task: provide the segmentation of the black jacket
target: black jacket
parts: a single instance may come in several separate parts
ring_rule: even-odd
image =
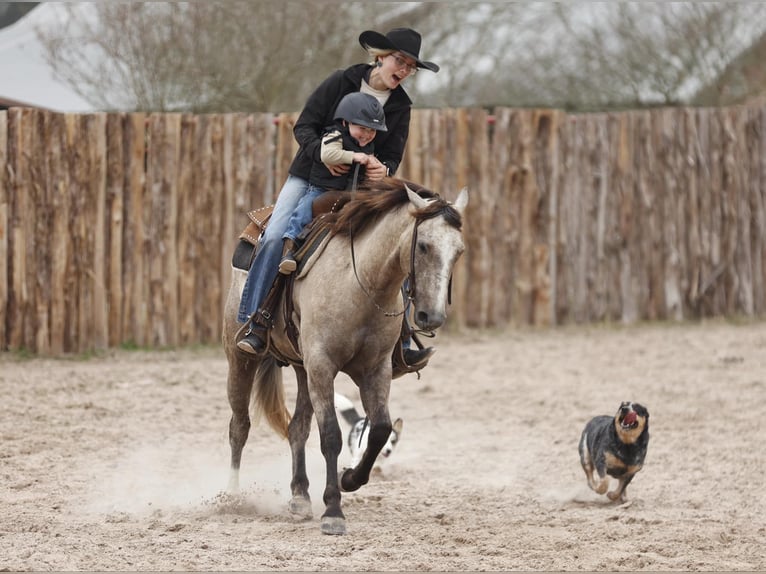
[[[359,91],[363,77],[373,67],[368,64],[357,64],[343,70],[338,70],[325,79],[309,97],[293,129],[295,137],[300,147],[289,169],[290,174],[308,180],[313,162],[320,162],[321,137],[325,127],[334,124],[334,112],[342,97],[349,93]],[[384,107],[388,132],[377,132],[375,140],[375,156],[389,168],[389,175],[394,175],[401,161],[408,136],[412,101],[400,85],[392,92]]]
[[[360,184],[364,179],[366,167],[355,162],[351,164],[351,169],[345,174],[338,176],[332,175],[326,165],[321,162],[313,162],[309,179],[310,183],[325,190],[352,190],[355,184]],[[337,120],[335,125],[328,128],[323,132],[323,137],[333,132],[337,134],[330,142],[340,138],[342,142],[342,149],[349,151],[367,154],[373,154],[375,149],[375,139],[363,147],[350,135],[348,126]],[[377,132],[376,137],[381,133]]]

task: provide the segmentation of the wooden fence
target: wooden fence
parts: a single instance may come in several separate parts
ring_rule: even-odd
[[[593,322],[763,315],[766,245],[766,104],[718,109],[665,109],[607,114],[571,115],[555,110],[481,109],[414,110],[406,156],[397,175],[423,184],[451,200],[466,185],[471,195],[464,227],[468,248],[455,273],[450,324],[477,328]],[[249,209],[272,202],[297,147],[291,135],[296,114],[64,114],[14,107],[0,114],[0,350],[26,349],[43,354],[85,351],[119,345],[170,346],[219,342],[223,301],[227,293],[232,251]]]

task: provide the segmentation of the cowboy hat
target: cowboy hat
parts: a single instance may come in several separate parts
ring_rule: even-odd
[[[417,32],[409,28],[398,28],[390,30],[385,36],[375,31],[369,30],[362,32],[359,37],[359,41],[363,48],[367,49],[372,48],[384,50],[391,50],[398,51],[415,60],[417,67],[427,69],[434,72],[438,72],[440,68],[437,64],[427,61],[423,61],[419,59],[419,52],[421,44],[421,35]]]

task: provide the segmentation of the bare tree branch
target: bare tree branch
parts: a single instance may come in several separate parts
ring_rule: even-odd
[[[731,63],[766,32],[766,3],[754,2],[593,3],[493,2],[301,2],[293,0],[220,0],[209,2],[65,3],[60,27],[40,34],[49,61],[59,75],[82,96],[102,109],[219,111],[299,111],[312,89],[335,69],[368,59],[358,42],[359,33],[367,28],[384,32],[405,25],[423,33],[423,57],[438,62],[442,69],[438,74],[423,72],[407,82],[416,105],[433,107],[490,105],[541,106],[592,109],[687,102],[706,86],[716,86],[705,93],[739,94],[750,89],[745,81],[729,91],[722,84],[738,77]]]

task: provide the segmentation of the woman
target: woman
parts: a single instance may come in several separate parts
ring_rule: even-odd
[[[282,238],[292,213],[310,185],[308,181],[313,159],[319,157],[322,134],[325,128],[333,123],[335,109],[345,94],[359,91],[375,96],[383,106],[387,131],[378,133],[375,143],[375,156],[370,158],[366,166],[366,178],[374,181],[395,173],[401,161],[408,135],[412,102],[400,84],[420,68],[438,72],[439,65],[419,59],[421,35],[410,28],[396,28],[384,35],[368,29],[359,36],[359,42],[372,57],[372,63],[355,65],[335,72],[322,82],[308,99],[294,127],[294,135],[300,147],[289,169],[289,176],[278,196],[274,210],[262,238],[243,290],[237,321],[243,323],[250,322],[250,328],[244,338],[237,343],[239,349],[252,354],[263,353],[270,317],[263,315],[261,307],[276,277],[282,253]],[[433,350],[434,349],[405,350],[405,360],[408,365],[425,365]],[[341,175],[350,168],[346,164],[327,167],[333,175]]]

